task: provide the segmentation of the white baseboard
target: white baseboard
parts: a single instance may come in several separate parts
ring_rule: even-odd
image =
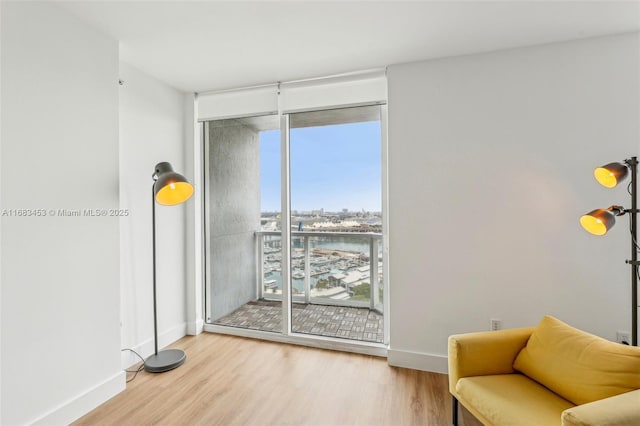
[[[81,417],[116,395],[126,389],[126,376],[123,370],[103,382],[69,400],[42,416],[29,423],[35,425],[67,425]]]
[[[204,320],[200,318],[195,321],[191,321],[187,323],[187,334],[190,335],[197,335],[203,332],[204,328]]]
[[[185,336],[187,333],[187,323],[183,323],[163,332],[158,335],[158,348],[161,349],[171,344]],[[127,348],[134,350],[144,358],[146,358],[155,352],[153,337],[141,342],[132,347],[128,346]],[[123,351],[121,355],[122,368],[127,369],[133,365],[141,361],[136,355],[129,351]]]
[[[447,356],[429,354],[398,350],[389,349],[387,357],[389,365],[426,371],[445,374],[448,374],[448,360]]]

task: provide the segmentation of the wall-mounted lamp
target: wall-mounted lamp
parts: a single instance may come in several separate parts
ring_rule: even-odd
[[[152,177],[154,181],[152,188],[152,207],[153,263],[153,297],[154,319],[154,343],[155,353],[147,358],[144,363],[144,367],[146,371],[159,373],[171,370],[178,367],[183,364],[186,358],[184,351],[177,349],[158,350],[157,312],[156,291],[156,232],[155,217],[156,219],[155,206],[156,202],[162,205],[170,206],[179,204],[188,200],[194,192],[193,186],[188,182],[186,178],[174,171],[170,163],[166,162],[161,162],[156,165],[154,173]]]
[[[616,216],[621,216],[628,213],[630,217],[631,247],[631,259],[625,262],[631,266],[631,289],[632,319],[631,344],[637,347],[637,318],[638,302],[637,298],[638,284],[638,278],[640,263],[637,258],[639,248],[637,242],[637,171],[638,161],[636,156],[621,163],[609,163],[594,170],[594,176],[599,183],[608,188],[614,188],[630,174],[631,180],[628,190],[631,196],[631,209],[626,209],[621,206],[613,205],[606,209],[596,209],[582,216],[580,222],[583,228],[589,233],[600,236],[605,234],[614,226]]]

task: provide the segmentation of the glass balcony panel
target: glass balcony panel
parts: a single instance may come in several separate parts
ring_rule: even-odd
[[[321,298],[330,303],[331,300],[349,300],[353,302],[362,302],[361,306],[370,306],[370,277],[369,270],[370,264],[369,259],[370,243],[369,238],[363,238],[356,236],[342,237],[338,236],[324,235],[311,238],[310,262],[311,266],[311,289],[312,299]]]
[[[258,237],[262,239],[262,249],[263,257],[262,274],[263,280],[259,287],[262,289],[262,298],[267,299],[280,300],[282,295],[282,282],[281,247],[282,239],[279,233],[274,235],[270,234],[264,234]]]

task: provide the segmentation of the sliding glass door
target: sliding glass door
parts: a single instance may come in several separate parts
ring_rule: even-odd
[[[383,115],[381,105],[362,106],[206,121],[204,127],[206,247],[206,298],[207,323],[234,333],[249,335],[256,332],[282,335],[292,339],[318,336],[350,343],[384,344],[388,339],[384,335],[383,212]]]
[[[380,343],[384,342],[381,282],[382,275],[381,248],[380,243],[382,227],[381,106],[368,106],[297,113],[290,115],[290,168],[291,242],[291,332]]]
[[[280,183],[279,178],[280,168],[279,157],[280,143],[279,116],[269,115],[264,116],[208,121],[204,127],[205,185],[206,249],[206,298],[208,323],[275,332],[281,332],[281,306],[259,306],[261,291],[277,293],[276,280],[269,279],[258,289],[258,283],[264,281],[259,275],[259,262],[266,262],[275,273],[279,262],[280,238],[277,234],[279,227]],[[265,230],[274,233],[264,237],[265,254],[257,250],[256,235]]]

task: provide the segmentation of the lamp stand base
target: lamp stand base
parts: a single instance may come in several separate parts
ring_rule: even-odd
[[[185,362],[186,356],[183,350],[176,349],[170,349],[166,350],[160,351],[158,353],[150,356],[145,360],[144,365],[145,371],[156,373],[165,372],[177,368]]]

